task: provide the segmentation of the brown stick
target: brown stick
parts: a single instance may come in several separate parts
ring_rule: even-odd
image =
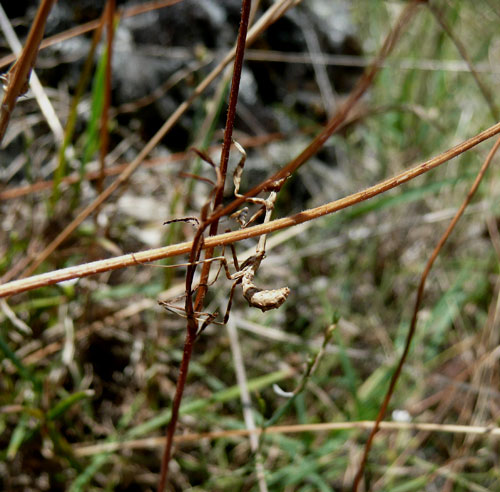
[[[363,476],[365,465],[375,436],[385,415],[396,385],[409,352],[410,346],[416,330],[418,315],[423,297],[425,285],[428,275],[435,261],[439,254],[475,193],[500,145],[500,137],[495,143],[481,167],[465,199],[448,226],[432,253],[421,276],[410,326],[406,339],[405,346],[395,371],[391,378],[390,384],[366,444],[361,462],[353,483],[353,492],[357,492],[361,480]]]
[[[203,232],[207,223],[202,210],[201,220],[202,224],[197,232],[190,254],[190,265],[187,270],[186,277],[186,303],[187,327],[182,359],[172,409],[172,415],[166,433],[166,442],[162,462],[158,492],[163,492],[165,488],[172,451],[173,439],[178,419],[179,412],[198,328],[198,323],[194,313],[203,302],[208,287],[201,287],[198,292],[195,308],[192,298],[192,283],[197,262],[199,258],[203,241]],[[251,5],[251,0],[242,0],[241,19],[238,34],[229,102],[220,165],[217,175],[218,176],[213,205],[213,210],[217,209],[222,202],[235,118],[246,42]],[[206,262],[203,267],[200,284],[206,284],[209,274],[211,262]],[[217,233],[218,219],[211,223],[209,234],[213,236]],[[213,255],[213,248],[206,248],[205,259],[210,259]]]

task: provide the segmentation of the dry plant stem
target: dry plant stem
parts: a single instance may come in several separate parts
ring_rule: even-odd
[[[40,44],[42,40],[46,21],[55,0],[42,0],[32,25],[24,48],[19,58],[7,73],[7,77],[8,81],[0,111],[0,142],[3,140],[10,118],[15,106],[18,97],[26,92],[31,72],[35,62]]]
[[[100,126],[100,151],[99,155],[100,167],[100,175],[97,184],[97,189],[99,194],[103,191],[105,172],[105,162],[109,146],[109,110],[111,102],[112,59],[113,44],[114,26],[116,4],[116,0],[108,0],[106,7],[106,12],[105,19],[107,35],[107,53],[105,79],[104,98]]]
[[[84,34],[98,28],[101,22],[101,19],[96,19],[67,30],[47,38],[42,41],[40,45],[40,50],[44,49],[53,45]],[[119,9],[119,14],[120,18],[128,18],[155,10],[167,7],[180,2],[184,0],[157,0],[126,8]],[[0,69],[8,65],[16,60],[16,55],[6,55],[0,59]]]
[[[235,242],[269,233],[297,225],[333,213],[369,199],[375,196],[397,187],[433,169],[481,143],[486,140],[500,133],[500,122],[488,129],[435,157],[384,181],[348,196],[285,218],[278,219],[267,223],[206,238],[203,247],[213,247],[231,244]],[[51,272],[13,281],[0,286],[0,297],[7,297],[15,294],[58,283],[67,280],[84,277],[126,267],[152,262],[166,258],[188,253],[192,250],[193,241],[168,246],[125,255],[58,270]],[[237,205],[226,207],[230,212],[242,203],[239,199],[232,203]]]
[[[417,431],[473,435],[479,435],[500,437],[500,428],[492,426],[469,426],[445,424],[396,422],[391,421],[379,423],[381,429],[388,431]],[[293,425],[271,426],[265,429],[265,434],[277,434],[311,432],[326,432],[338,430],[352,430],[361,429],[370,430],[375,425],[375,421],[357,421],[355,422],[333,422]],[[80,445],[73,447],[75,456],[91,456],[99,453],[129,450],[134,449],[148,449],[160,447],[163,443],[163,437],[150,437],[148,438],[110,443],[102,443],[86,445]],[[246,437],[252,434],[260,435],[263,431],[260,427],[255,429],[244,429],[222,430],[204,433],[197,433],[177,435],[174,439],[175,443],[198,442],[203,439],[223,439],[241,437]]]
[[[200,281],[201,286],[194,305],[192,295],[192,284],[197,262],[201,254],[204,236],[204,231],[208,224],[206,218],[208,203],[201,212],[200,224],[194,239],[190,254],[190,264],[187,269],[186,278],[186,297],[185,308],[187,319],[187,326],[182,359],[172,407],[172,415],[166,433],[166,442],[162,461],[158,492],[163,492],[167,482],[169,464],[172,452],[172,446],[190,361],[198,329],[198,323],[195,314],[203,304],[206,289],[203,284],[207,285],[211,262],[204,263]],[[241,17],[237,41],[231,88],[220,164],[217,174],[217,184],[214,190],[213,210],[217,209],[222,202],[225,181],[234,125],[244,54],[251,4],[251,0],[242,0]],[[213,236],[217,233],[218,221],[214,220],[211,225],[209,234]],[[206,248],[205,259],[210,259],[213,254],[213,248]]]
[[[251,0],[243,0],[240,25],[238,35],[228,107],[225,129],[219,169],[222,179],[221,185],[218,189],[214,199],[213,210],[215,211],[222,203],[228,163],[236,112],[245,47],[245,42],[247,35],[249,18],[251,7]],[[200,280],[201,287],[198,291],[196,300],[195,311],[201,308],[207,289],[206,285],[208,280],[211,264],[210,262],[203,264]],[[213,236],[217,234],[218,224],[218,218],[210,224],[209,236]],[[205,252],[205,259],[210,259],[213,254],[213,249],[208,248]]]
[[[124,170],[114,182],[107,188],[91,203],[83,210],[76,217],[36,258],[32,265],[23,273],[23,277],[27,277],[33,274],[36,270],[83,221],[106,201],[113,192],[126,181],[148,155],[187,110],[195,99],[201,94],[222,71],[235,55],[235,47],[226,56],[195,89],[190,97],[179,106],[137,156]],[[246,41],[247,45],[255,40],[260,33],[287,11],[298,0],[280,0],[269,8],[249,32]]]
[[[407,336],[404,349],[397,366],[391,378],[390,384],[378,414],[377,418],[366,443],[362,459],[353,483],[353,492],[357,491],[361,480],[363,476],[364,470],[370,449],[375,435],[379,429],[379,425],[386,413],[391,398],[409,352],[412,340],[415,334],[419,311],[423,297],[425,285],[428,275],[435,261],[452,232],[475,193],[500,145],[500,137],[495,143],[480,169],[465,199],[443,234],[431,255],[421,276],[410,326]]]

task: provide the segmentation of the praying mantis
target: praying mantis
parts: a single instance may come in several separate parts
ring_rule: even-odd
[[[215,278],[210,285],[216,281],[222,269],[228,279],[233,281],[225,314],[222,322],[214,321],[218,313],[196,313],[198,317],[204,316],[204,326],[210,323],[224,324],[228,321],[235,291],[238,285],[242,286],[243,296],[251,307],[258,308],[264,312],[273,309],[277,309],[287,300],[290,290],[287,286],[275,289],[261,289],[254,284],[254,278],[265,256],[266,246],[266,235],[262,234],[259,239],[255,252],[240,265],[233,245],[231,247],[235,272],[231,273],[228,262],[224,254],[210,259],[196,262],[197,265],[208,261],[213,262],[217,261],[221,263]],[[264,213],[263,223],[269,222],[273,213],[278,193],[287,178],[283,178],[272,183],[264,191],[269,193],[268,198],[252,197],[245,197],[240,192],[241,180],[247,155],[243,147],[233,139],[233,144],[241,155],[241,159],[237,165],[233,174],[234,194],[236,198],[244,198],[248,202],[260,206],[251,218],[247,220],[248,208],[243,208],[230,216],[239,223],[242,229],[251,224]],[[180,313],[183,309],[172,304],[173,299],[168,301],[159,301],[159,304],[168,310]],[[198,219],[194,217],[169,220],[165,224],[181,221],[198,223]],[[200,152],[195,152],[208,162],[208,157]]]

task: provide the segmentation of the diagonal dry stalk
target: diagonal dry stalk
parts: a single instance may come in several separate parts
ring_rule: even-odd
[[[467,151],[484,141],[500,133],[500,122],[484,131],[434,157],[381,182],[345,197],[299,213],[292,216],[274,220],[268,223],[217,235],[205,239],[203,247],[213,247],[231,244],[235,242],[273,232],[290,227],[336,212],[367,200],[410,181],[421,175],[426,173]],[[13,281],[0,285],[0,297],[6,297],[64,281],[88,276],[122,268],[144,264],[179,255],[188,253],[192,250],[193,241],[182,243],[125,255],[58,270]],[[228,214],[242,204],[239,198],[225,208]],[[251,196],[248,192],[245,196]]]
[[[56,142],[62,141],[63,135],[63,131],[62,126],[53,106],[48,97],[37,75],[36,71],[32,69],[28,82],[39,107],[46,121],[54,136]],[[10,48],[18,57],[22,51],[22,45],[14,29],[3,8],[0,5],[0,22],[1,28]],[[4,80],[8,80],[11,76],[8,74],[1,77]]]
[[[284,167],[273,175],[221,210],[212,217],[211,221],[215,221],[227,214],[245,202],[248,198],[256,195],[276,182],[284,181],[320,150],[325,143],[342,125],[355,105],[371,85],[383,62],[392,50],[407,24],[415,13],[416,9],[424,0],[413,0],[402,11],[393,27],[387,36],[378,54],[372,63],[366,70],[346,100],[338,109],[336,113],[327,123],[323,129],[301,153]]]
[[[353,483],[353,492],[357,491],[364,474],[364,470],[375,435],[379,431],[380,424],[386,413],[391,398],[405,362],[407,358],[416,329],[418,319],[418,315],[423,298],[426,281],[434,263],[474,195],[500,146],[500,137],[495,143],[481,167],[466,197],[445,231],[438,242],[427,263],[421,276],[418,288],[410,326],[406,338],[404,350],[393,374],[388,389],[381,406],[374,425],[367,440],[361,462]]]
[[[42,0],[37,12],[36,16],[31,26],[25,46],[20,56],[16,62],[7,73],[7,85],[0,109],[0,143],[5,134],[10,118],[15,106],[17,99],[27,91],[30,74],[35,63],[39,48],[43,35],[47,18],[56,0]]]
[[[432,422],[405,422],[385,421],[380,423],[380,428],[388,432],[413,431],[419,431],[456,434],[494,436],[500,436],[500,428],[488,426],[470,426],[450,424],[440,424]],[[344,430],[370,430],[375,425],[375,421],[349,421],[347,422],[335,422],[269,426],[265,431],[266,435],[275,434],[290,434],[306,432],[325,432]],[[75,456],[90,456],[105,452],[113,452],[119,450],[150,449],[159,447],[163,445],[163,438],[157,437],[150,437],[117,442],[106,442],[86,444],[79,444],[74,447]],[[245,437],[253,435],[260,436],[263,432],[262,427],[252,429],[242,429],[220,430],[202,433],[196,433],[177,435],[174,439],[176,443],[198,442],[203,439],[211,440],[224,438]]]

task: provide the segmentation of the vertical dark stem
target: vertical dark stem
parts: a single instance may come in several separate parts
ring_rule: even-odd
[[[248,25],[251,8],[251,0],[242,0],[241,18],[237,42],[231,87],[229,99],[221,158],[219,169],[222,177],[222,186],[218,189],[214,198],[213,210],[215,211],[222,203],[230,149],[232,141],[232,137],[241,77]],[[207,290],[206,286],[211,264],[212,263],[208,262],[203,265],[200,282],[200,288],[197,295],[196,302],[197,311],[201,306]],[[218,227],[218,218],[211,223],[209,233],[210,236],[216,235]],[[206,260],[213,256],[213,249],[207,249],[205,256]]]
[[[162,460],[158,492],[164,492],[167,480],[169,464],[171,458],[173,441],[189,367],[198,328],[198,323],[194,314],[203,303],[206,292],[206,287],[200,287],[194,307],[192,296],[192,283],[196,266],[195,262],[199,259],[202,247],[204,230],[208,226],[207,217],[207,210],[204,206],[201,215],[201,224],[194,238],[190,256],[190,265],[187,270],[186,277],[186,300],[187,330],[180,369],[172,409],[172,416],[166,432],[166,442]],[[214,212],[222,202],[223,194],[236,111],[243,61],[251,4],[251,0],[242,0],[242,8],[230,95],[220,165],[217,173],[218,179],[213,204]],[[205,285],[210,271],[210,262],[203,264],[200,285]],[[213,221],[210,227],[210,235],[217,234],[218,221]],[[205,258],[211,258],[213,254],[213,249],[207,250]]]
[[[196,337],[196,328],[193,332],[188,326],[184,346],[183,356],[179,372],[175,395],[173,403],[171,419],[167,429],[166,438],[166,443],[162,459],[160,479],[158,486],[158,492],[163,492],[165,489],[168,472],[169,463],[171,456],[172,447],[176,424],[178,419],[180,406],[187,377],[190,359],[192,354],[194,342]]]

